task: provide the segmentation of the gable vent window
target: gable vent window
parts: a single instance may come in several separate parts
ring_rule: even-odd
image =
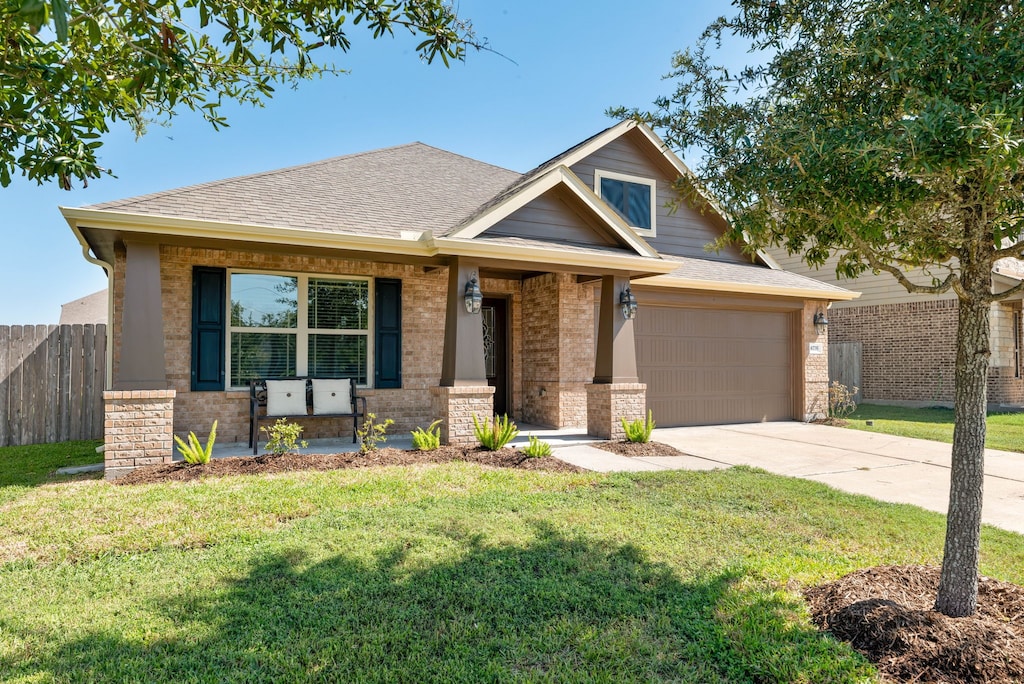
[[[654,180],[610,172],[595,170],[595,190],[602,199],[619,213],[634,230],[653,234],[655,227],[655,202],[656,184]]]

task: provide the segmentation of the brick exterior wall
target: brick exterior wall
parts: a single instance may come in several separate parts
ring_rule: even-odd
[[[554,427],[587,426],[587,385],[593,379],[595,350],[594,343],[594,287],[578,284],[573,275],[552,273],[528,279],[523,283],[523,346],[522,350],[524,371],[522,383],[524,397],[522,415],[525,422]]]
[[[140,466],[170,463],[173,457],[173,441],[172,430],[175,395],[174,390],[133,390],[129,391],[107,391],[103,392],[104,406],[104,455],[106,479],[115,479]]]
[[[464,386],[448,387],[431,387],[432,413],[442,420],[441,429],[441,440],[443,444],[462,445],[476,445],[474,415],[480,420],[485,419],[490,420],[493,412],[493,387]]]
[[[587,402],[587,430],[589,435],[612,440],[621,440],[625,438],[625,432],[622,427],[621,419],[625,418],[628,423],[640,418],[646,418],[646,385],[642,383],[619,383],[617,384],[586,384]]]
[[[828,350],[829,332],[819,335],[814,325],[814,318],[818,311],[825,311],[825,304],[817,302],[805,302],[800,320],[800,357],[802,361],[803,383],[803,420],[808,421],[827,417],[828,403]],[[822,344],[822,351],[819,355],[810,353],[812,343]]]
[[[864,401],[901,401],[949,404],[953,401],[957,324],[957,300],[952,299],[837,309],[830,313],[829,339],[833,342],[859,341],[862,345],[862,395]],[[1007,405],[1024,403],[1024,382],[1015,369],[1013,322],[1016,305],[994,304],[991,313],[991,362],[988,391],[990,404]]]

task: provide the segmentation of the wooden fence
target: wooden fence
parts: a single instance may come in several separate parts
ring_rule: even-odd
[[[862,385],[862,343],[858,342],[830,342],[828,347],[829,365],[829,383],[837,381],[851,389],[857,387],[858,391],[854,396],[854,400],[859,403],[862,397],[861,389]]]
[[[103,435],[103,394],[106,371],[106,324],[93,325],[52,325],[0,326],[0,446],[46,443],[84,439],[101,439]]]

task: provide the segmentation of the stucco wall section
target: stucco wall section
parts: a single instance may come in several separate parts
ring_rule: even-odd
[[[612,440],[621,440],[626,437],[621,422],[623,417],[628,422],[646,418],[646,385],[642,383],[620,383],[616,384],[586,384],[587,402],[587,430],[589,435]]]
[[[115,479],[138,467],[172,462],[173,454],[173,439],[172,432],[175,398],[174,390],[132,390],[128,391],[105,391],[103,395],[105,411],[104,416],[104,461],[106,479]]]

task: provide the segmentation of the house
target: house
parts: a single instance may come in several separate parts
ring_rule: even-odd
[[[605,439],[621,435],[620,417],[640,418],[648,407],[662,426],[798,419],[820,412],[827,380],[825,341],[812,324],[816,314],[856,293],[779,269],[767,255],[752,261],[737,249],[704,250],[727,226],[711,204],[669,211],[673,181],[690,172],[650,129],[628,120],[603,131],[523,175],[418,143],[79,208],[63,208],[63,214],[92,260],[107,270],[113,291],[111,321],[112,378],[106,398],[108,476],[170,458],[171,431],[204,433],[216,418],[220,441],[245,441],[248,431],[248,379],[263,376],[353,376],[372,411],[402,431],[443,419],[442,437],[449,443],[473,442],[472,416],[507,413],[520,422],[556,427],[579,426]],[[305,437],[336,436],[341,427],[326,418],[307,423]],[[475,289],[484,297],[478,314],[465,301]]]
[[[90,324],[106,324],[108,319],[108,289],[104,289],[66,303],[61,305],[59,325]]]
[[[828,338],[834,352],[849,352],[854,377],[846,379],[846,384],[858,384],[862,401],[914,406],[953,405],[957,326],[957,296],[952,292],[941,295],[911,294],[889,274],[865,272],[855,280],[839,279],[836,273],[836,255],[818,269],[808,266],[799,255],[790,255],[778,248],[768,252],[784,269],[837,286],[854,286],[863,295],[855,301],[838,301],[829,312]],[[992,408],[1018,408],[1024,405],[1024,383],[1021,354],[1022,316],[1022,294],[991,304],[991,351],[988,387],[988,400]],[[1006,290],[1024,280],[1024,261],[1008,258],[999,261],[993,271],[993,291]],[[930,284],[931,276],[925,273],[909,274],[916,283]],[[836,378],[845,373],[842,368],[834,367],[831,374]],[[834,357],[833,367],[846,365]]]

